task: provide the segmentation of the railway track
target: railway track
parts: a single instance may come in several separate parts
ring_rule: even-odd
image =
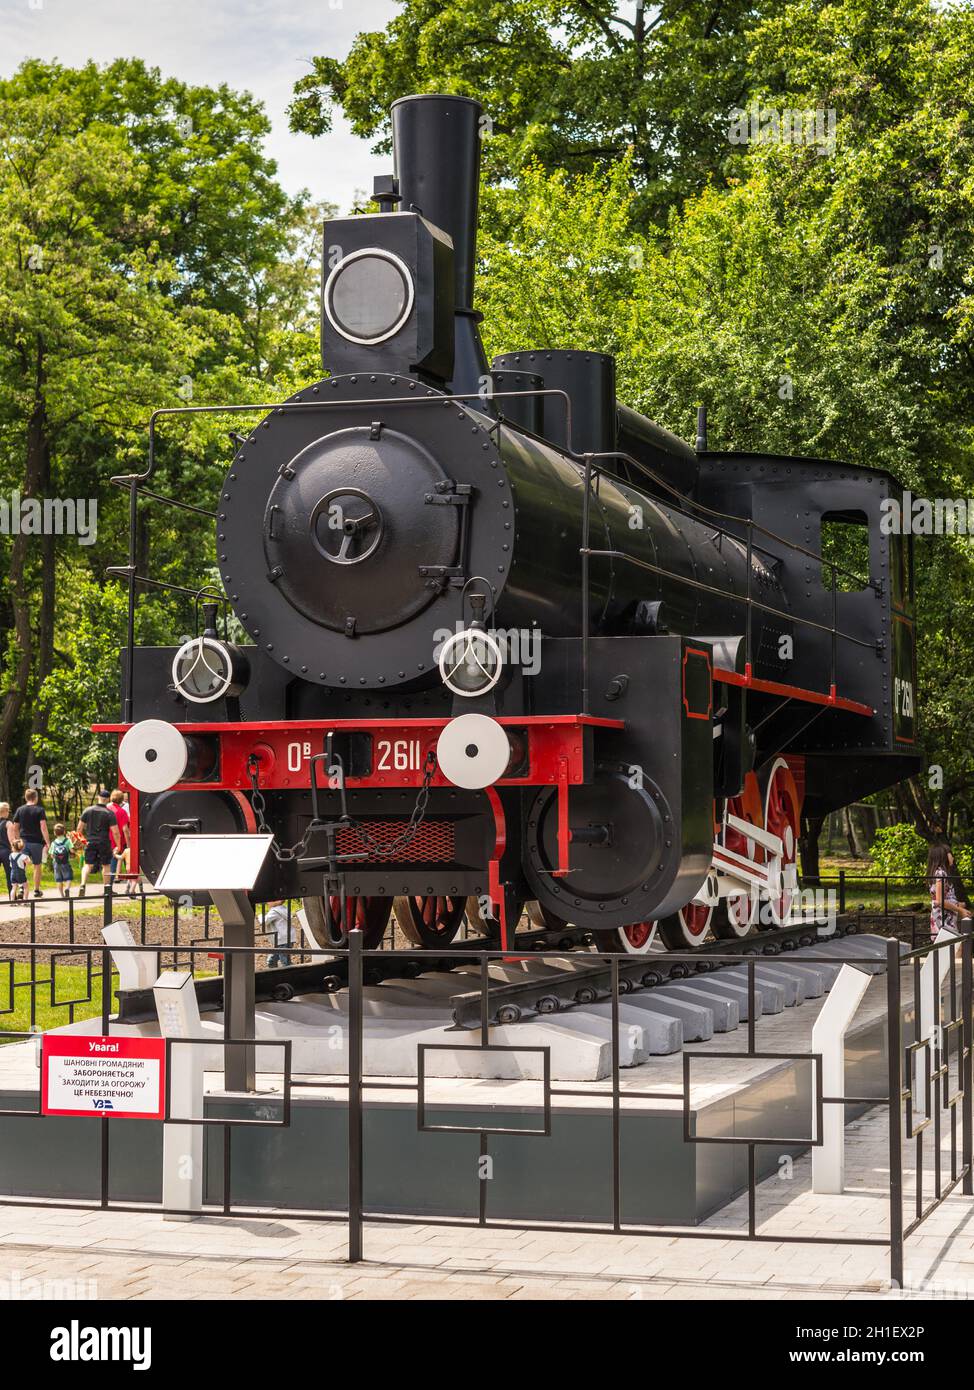
[[[787,927],[737,940],[708,942],[693,952],[664,951],[638,956],[579,955],[566,970],[553,967],[550,974],[531,973],[521,980],[494,981],[453,998],[453,1018],[458,1027],[468,1028],[490,1024],[515,1024],[528,1015],[545,1016],[610,1000],[613,993],[613,976],[616,971],[620,998],[640,991],[738,968],[749,957],[757,957],[765,963],[777,956],[817,944],[819,923],[811,919]],[[858,918],[850,916],[840,920],[826,940],[855,935],[858,930]]]
[[[749,956],[767,960],[816,944],[820,923],[810,918],[799,923],[739,939],[708,942],[691,952],[658,951],[640,955],[606,955],[587,952],[590,936],[582,930],[532,931],[517,934],[517,950],[503,960],[492,958],[486,980],[468,991],[459,990],[451,1000],[455,1025],[464,1029],[490,1024],[514,1024],[527,1017],[552,1015],[610,999],[616,969],[620,996],[737,967]],[[366,986],[451,972],[462,978],[485,951],[498,949],[481,937],[451,944],[450,953],[382,951],[365,955],[363,976]],[[336,992],[348,986],[348,957],[336,956],[306,964],[256,971],[255,1000],[285,1002],[301,995]],[[119,1021],[136,1023],[156,1019],[152,990],[119,990]],[[201,1011],[220,1009],[223,1004],[223,975],[194,980]],[[859,915],[840,915],[828,940],[854,935],[861,927]],[[565,956],[569,963],[547,967],[531,958],[539,954]]]

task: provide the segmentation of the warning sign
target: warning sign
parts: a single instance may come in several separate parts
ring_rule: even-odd
[[[82,1115],[105,1114],[148,1119],[162,1119],[165,1112],[165,1039],[47,1034],[42,1039],[42,1113],[54,1115]]]

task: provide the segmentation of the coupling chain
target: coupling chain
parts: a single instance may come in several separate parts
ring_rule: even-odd
[[[413,809],[403,830],[393,841],[381,842],[374,837],[364,824],[350,815],[344,805],[339,821],[343,828],[351,830],[370,853],[377,857],[393,857],[406,848],[415,838],[426,816],[432,778],[437,765],[435,750],[431,748],[426,755],[422,780]],[[271,849],[278,862],[290,862],[302,858],[315,831],[332,822],[312,817],[301,838],[291,846],[281,846],[266,819],[266,801],[258,783],[259,763],[258,755],[251,753],[247,763],[255,821],[260,833],[271,834]],[[344,779],[344,772],[339,764],[339,778]],[[343,779],[337,785],[344,792]]]

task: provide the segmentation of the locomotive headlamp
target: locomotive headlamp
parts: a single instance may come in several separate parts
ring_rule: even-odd
[[[454,368],[454,311],[456,300],[453,247],[449,236],[414,212],[386,212],[331,220],[325,225],[321,313],[323,363],[333,375],[362,372],[419,373],[435,382],[448,382]]]
[[[188,640],[178,649],[172,663],[172,677],[175,687],[184,698],[195,704],[206,704],[221,698],[238,696],[245,687],[247,679],[247,661],[235,650],[213,636],[204,635]]]
[[[438,664],[441,676],[448,689],[456,695],[474,697],[486,694],[498,684],[503,668],[503,656],[498,640],[488,632],[478,628],[466,628],[447,639],[440,651]]]
[[[347,341],[368,346],[378,344],[395,335],[408,319],[415,295],[413,279],[405,263],[391,251],[374,247],[366,247],[351,253],[336,264],[327,278],[324,289],[324,311],[329,322]]]

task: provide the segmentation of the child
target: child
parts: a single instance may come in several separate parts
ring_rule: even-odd
[[[288,966],[291,962],[290,954],[285,948],[290,947],[290,923],[287,903],[283,900],[273,900],[267,904],[267,909],[263,930],[274,933],[274,940],[278,949],[268,954],[266,967],[271,968],[277,965]]]
[[[74,850],[72,843],[66,832],[64,823],[57,823],[54,828],[55,838],[49,848],[53,867],[55,882],[59,887],[62,898],[67,898],[70,894],[69,884],[74,880],[71,860]]]
[[[25,850],[24,843],[21,839],[14,839],[12,846],[12,852],[10,856],[11,885],[9,901],[26,900],[27,896],[27,869],[32,863],[30,856]]]

